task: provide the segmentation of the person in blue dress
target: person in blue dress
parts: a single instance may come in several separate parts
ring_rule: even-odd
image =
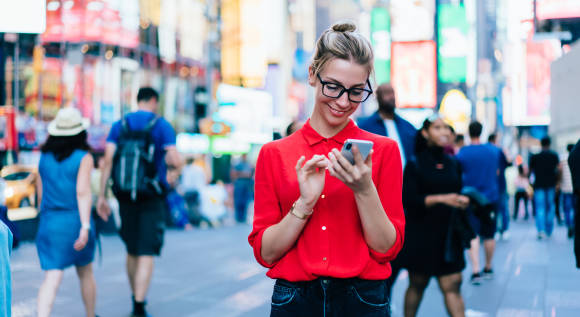
[[[93,159],[89,152],[90,148],[87,142],[87,134],[86,129],[89,123],[84,121],[78,109],[68,107],[60,110],[55,119],[48,126],[49,137],[43,146],[39,166],[38,196],[40,203],[40,220],[36,240],[37,249],[41,267],[45,274],[44,280],[39,290],[37,306],[39,317],[49,316],[65,269],[75,265],[81,286],[81,292],[87,317],[95,317],[96,286],[92,266],[95,250],[95,234],[91,220],[91,196],[90,177],[93,166]]]

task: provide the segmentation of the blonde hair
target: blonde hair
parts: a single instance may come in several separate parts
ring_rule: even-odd
[[[370,78],[373,72],[374,66],[373,60],[374,60],[372,47],[368,40],[356,31],[356,25],[351,22],[344,21],[333,24],[329,29],[324,31],[317,41],[316,48],[311,65],[314,75],[318,75],[329,61],[335,58],[347,60],[351,60],[362,66],[366,66]]]

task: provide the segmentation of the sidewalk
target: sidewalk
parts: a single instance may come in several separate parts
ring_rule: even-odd
[[[258,265],[247,242],[247,236],[251,228],[247,224],[206,230],[180,231],[168,230],[162,256],[156,263],[155,271],[148,299],[148,309],[153,316],[254,317],[269,316],[273,281],[265,276],[266,270]],[[566,228],[557,227],[551,240],[537,241],[533,221],[511,223],[511,238],[506,241],[498,241],[496,255],[494,262],[495,278],[473,287],[468,281],[471,270],[466,267],[462,288],[468,317],[553,317],[580,316],[580,270],[575,269],[572,242],[566,238]],[[130,312],[130,293],[125,273],[125,257],[124,248],[118,236],[107,236],[102,239],[103,247],[102,264],[97,254],[94,267],[98,288],[97,313],[103,317],[127,317]],[[43,276],[37,258],[35,246],[29,243],[14,252],[11,263],[13,272],[13,317],[35,316],[36,295]],[[73,268],[66,271],[54,306],[53,317],[84,316],[77,278]],[[436,281],[432,280],[426,292],[419,310],[418,317],[432,317],[447,316]],[[402,272],[393,291],[393,317],[402,317],[403,296],[408,283],[406,272]]]
[[[510,239],[506,241],[497,241],[494,262],[494,279],[490,281],[484,279],[481,285],[475,287],[468,282],[471,272],[469,265],[464,271],[461,291],[464,297],[468,317],[496,316],[501,317],[555,317],[580,316],[580,271],[575,268],[572,240],[567,239],[565,227],[556,226],[553,236],[549,240],[538,241],[533,220],[510,223]],[[419,309],[418,317],[447,316],[443,303],[443,299],[436,280],[432,279]],[[402,317],[404,293],[408,284],[407,274],[404,272],[400,275],[393,291],[393,317]],[[483,260],[483,246],[480,253]]]

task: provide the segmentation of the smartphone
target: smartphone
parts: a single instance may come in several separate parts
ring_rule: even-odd
[[[351,164],[354,164],[354,156],[352,152],[352,146],[355,145],[357,146],[361,154],[364,162],[371,150],[373,145],[373,141],[354,139],[347,139],[345,142],[341,151],[341,153],[346,159],[350,161]]]

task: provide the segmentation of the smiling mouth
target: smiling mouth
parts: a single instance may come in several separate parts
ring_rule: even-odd
[[[327,103],[328,107],[332,110],[330,111],[336,114],[341,115],[342,115],[346,113],[351,110],[350,108],[346,110],[342,111],[343,110],[339,110],[333,107],[328,104]]]

